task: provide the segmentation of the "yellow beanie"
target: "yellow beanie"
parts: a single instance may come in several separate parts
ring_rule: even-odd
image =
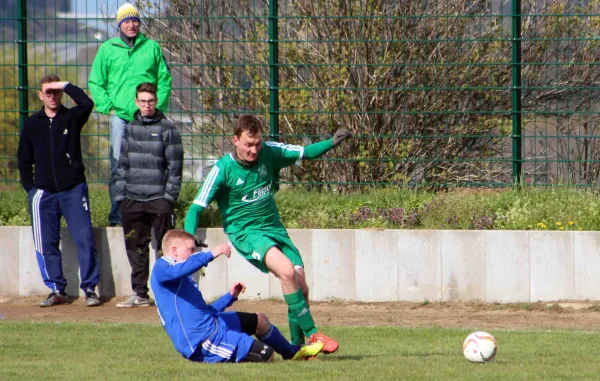
[[[126,3],[119,7],[117,11],[116,20],[120,28],[121,23],[131,19],[136,19],[139,23],[140,17],[138,9],[131,4]]]

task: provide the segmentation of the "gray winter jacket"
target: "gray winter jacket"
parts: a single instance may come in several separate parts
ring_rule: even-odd
[[[180,192],[182,179],[183,155],[183,148],[180,132],[158,109],[153,117],[142,117],[139,111],[135,113],[133,121],[127,125],[123,139],[116,183],[117,190],[116,201],[121,201],[127,198],[144,202],[164,198],[172,204],[176,202]]]

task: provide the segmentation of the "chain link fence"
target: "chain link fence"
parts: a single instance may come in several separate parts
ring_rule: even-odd
[[[285,1],[241,0],[148,0],[133,2],[142,11],[142,32],[160,42],[173,74],[173,94],[167,115],[182,129],[185,147],[185,180],[200,183],[207,169],[222,155],[231,150],[230,139],[236,117],[249,112],[265,119],[269,139],[304,145],[329,137],[339,127],[351,128],[356,138],[320,159],[282,171],[281,182],[326,188],[348,188],[375,185],[422,185],[435,188],[459,186],[505,187],[516,183],[594,186],[600,174],[600,158],[598,106],[600,5],[598,1],[520,0],[393,1],[373,0],[338,1],[310,0]],[[17,182],[16,155],[20,122],[39,107],[37,84],[42,75],[52,72],[84,89],[98,46],[118,33],[114,16],[122,2],[114,0],[10,0],[0,11],[0,72],[0,177],[3,182]],[[90,182],[107,182],[109,177],[108,117],[93,113],[81,139]]]

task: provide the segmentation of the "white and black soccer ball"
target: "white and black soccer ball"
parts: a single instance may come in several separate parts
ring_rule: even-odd
[[[497,352],[497,344],[495,338],[487,332],[477,331],[467,336],[463,343],[463,352],[466,359],[472,362],[483,363],[493,360]]]

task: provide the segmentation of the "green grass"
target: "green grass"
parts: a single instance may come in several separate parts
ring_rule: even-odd
[[[280,190],[275,196],[282,221],[287,228],[369,228],[434,229],[559,230],[573,231],[584,230],[600,230],[600,202],[594,190],[563,187],[530,188],[525,187],[519,191],[508,189],[497,190],[473,189],[457,189],[447,192],[434,193],[426,190],[402,188],[388,188],[366,189],[360,192],[345,194],[328,192],[308,191],[298,188]],[[6,187],[0,194],[0,226],[30,225],[25,192],[17,187]],[[109,197],[105,186],[94,184],[90,186],[90,198],[93,226],[99,227],[106,226],[109,209]],[[197,185],[185,182],[176,206],[177,227],[183,227],[186,211],[197,193]],[[222,220],[214,202],[201,216],[200,227],[220,227]]]
[[[298,362],[277,361],[273,364],[237,364],[207,365],[188,362],[175,352],[162,328],[155,325],[141,324],[37,323],[0,321],[0,379],[4,381],[13,380],[188,380],[317,380],[321,381],[354,380],[504,380],[597,380],[600,373],[600,359],[596,351],[600,344],[600,334],[577,331],[491,331],[499,343],[499,351],[495,360],[487,364],[471,364],[463,358],[461,348],[462,342],[469,332],[461,329],[384,327],[328,327],[327,332],[339,339],[341,347],[339,353],[320,357],[320,361]]]

